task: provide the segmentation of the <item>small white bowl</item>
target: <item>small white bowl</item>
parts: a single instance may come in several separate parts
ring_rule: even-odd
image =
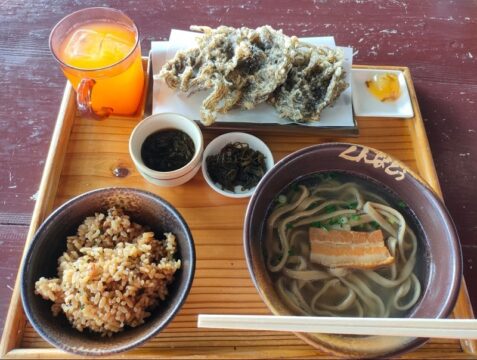
[[[172,187],[181,185],[187,182],[193,178],[197,173],[199,170],[201,166],[201,162],[199,162],[194,169],[184,175],[174,179],[157,179],[149,176],[145,174],[141,174],[147,181],[153,184],[164,187]]]
[[[242,190],[240,186],[236,186],[233,192],[223,189],[220,184],[214,183],[208,173],[207,169],[206,160],[208,156],[218,154],[226,144],[239,142],[248,144],[251,149],[261,152],[265,156],[266,172],[270,170],[274,166],[274,162],[272,153],[266,144],[258,138],[250,134],[239,132],[231,132],[219,136],[209,143],[204,152],[202,162],[202,172],[206,181],[211,188],[217,192],[225,196],[235,198],[241,198],[250,197],[254,192],[256,187],[246,190]]]
[[[387,117],[410,118],[414,116],[413,109],[408,90],[406,80],[402,71],[397,70],[365,69],[352,69],[352,83],[353,93],[352,97],[355,116],[380,117]],[[397,75],[401,91],[401,95],[396,101],[390,102],[381,102],[370,93],[366,86],[366,81],[371,80],[374,75],[384,74],[388,73]]]
[[[176,186],[181,185],[190,180],[196,174],[200,167],[202,158],[203,148],[203,138],[202,133],[198,125],[193,121],[179,114],[171,113],[153,114],[141,121],[134,129],[131,134],[129,144],[129,151],[133,161],[138,171],[147,181],[160,186]],[[166,129],[175,129],[180,130],[189,135],[194,143],[195,151],[193,156],[189,163],[181,168],[172,171],[164,172],[156,171],[146,166],[143,161],[141,155],[141,147],[147,137],[153,133]]]

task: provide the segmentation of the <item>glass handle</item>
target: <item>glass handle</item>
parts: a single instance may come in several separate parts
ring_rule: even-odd
[[[82,115],[91,118],[98,120],[104,119],[108,117],[112,113],[113,109],[108,107],[102,107],[100,111],[94,111],[92,107],[92,91],[94,86],[96,82],[94,79],[86,78],[87,79],[82,79],[78,86],[77,91],[77,101],[78,109]]]

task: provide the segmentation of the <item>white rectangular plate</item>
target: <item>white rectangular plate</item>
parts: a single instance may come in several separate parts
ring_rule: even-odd
[[[206,91],[194,93],[191,97],[169,88],[163,80],[154,80],[153,93],[153,113],[176,112],[195,120],[200,119],[200,108],[202,101],[209,95]],[[351,95],[351,82],[352,48],[342,48],[345,56],[345,62],[346,80],[350,85],[339,97],[333,107],[323,109],[321,121],[304,125],[307,126],[329,128],[351,128],[355,126],[352,110]],[[163,64],[175,54],[177,50],[184,49],[194,46],[196,37],[201,34],[185,31],[171,30],[170,42],[152,42],[151,49],[153,73],[158,74]],[[245,123],[268,124],[295,124],[288,120],[282,119],[271,105],[264,103],[251,110],[244,111],[240,110],[232,110],[225,114],[220,114],[216,122],[222,123]],[[323,38],[303,38],[303,41],[317,45],[334,46],[334,39],[327,37]]]
[[[397,70],[360,69],[353,69],[352,74],[352,82],[353,92],[352,96],[354,112],[356,116],[378,117],[389,117],[410,118],[414,116],[413,109],[404,75],[401,71]],[[366,86],[365,82],[372,79],[374,75],[388,73],[398,75],[399,84],[401,89],[401,95],[396,101],[388,102],[381,102],[370,93]]]

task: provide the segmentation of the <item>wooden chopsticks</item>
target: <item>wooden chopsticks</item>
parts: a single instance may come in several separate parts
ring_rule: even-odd
[[[198,319],[198,327],[205,328],[237,329],[254,330],[321,333],[342,334],[365,335],[397,336],[435,338],[472,339],[477,339],[477,320],[471,319],[433,319],[411,318],[381,318],[323,317],[289,316],[239,315],[221,315],[199,314]]]

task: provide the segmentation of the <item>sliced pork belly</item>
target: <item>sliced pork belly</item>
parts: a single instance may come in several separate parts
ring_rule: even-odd
[[[384,242],[383,234],[381,230],[377,230],[372,232],[364,232],[337,230],[328,230],[314,227],[310,227],[309,231],[309,235],[311,247],[311,261],[327,267],[336,268],[372,269],[393,263],[395,259],[390,253]]]

